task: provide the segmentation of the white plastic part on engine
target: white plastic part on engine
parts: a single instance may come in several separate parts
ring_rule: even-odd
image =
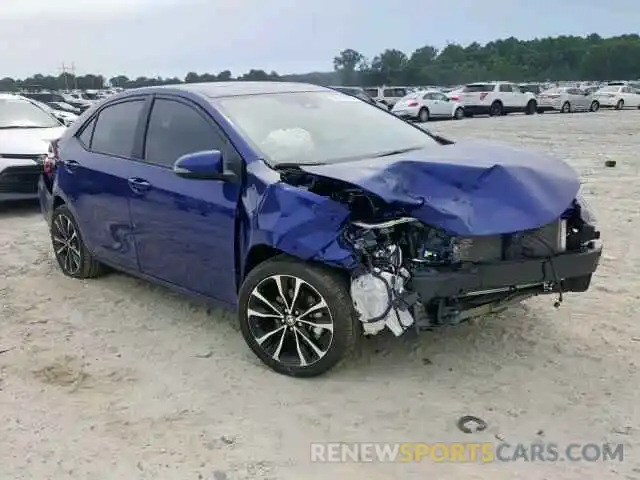
[[[361,317],[365,336],[379,333],[386,325],[396,336],[400,336],[406,329],[414,323],[413,317],[409,311],[391,308],[384,318],[374,322],[368,322],[369,319],[375,318],[383,314],[387,308],[389,301],[389,297],[386,282],[391,288],[393,300],[404,290],[404,281],[402,277],[386,272],[377,272],[383,279],[368,273],[355,278],[351,283],[351,296],[356,310]]]

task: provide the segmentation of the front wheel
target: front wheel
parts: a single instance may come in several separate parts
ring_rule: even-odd
[[[525,114],[528,115],[532,115],[536,113],[537,109],[537,105],[535,101],[534,100],[530,100],[527,105],[525,110]]]
[[[325,373],[354,351],[362,331],[357,324],[351,299],[348,290],[348,279],[337,272],[323,267],[280,256],[259,265],[250,272],[240,289],[238,314],[242,335],[251,349],[265,364],[278,373],[295,377],[312,377]]]
[[[561,113],[568,113],[571,111],[571,107],[569,102],[565,102],[562,106],[561,109]]]
[[[50,230],[50,234],[55,257],[59,266],[64,274],[70,277],[83,279],[96,277],[100,275],[104,272],[104,266],[94,258],[85,245],[76,221],[73,215],[66,205],[62,205],[53,212]]]
[[[460,120],[464,118],[465,116],[464,111],[462,107],[458,107],[455,111],[453,117],[456,120]]]
[[[624,102],[622,99],[618,101],[615,108],[618,110],[622,110],[624,107]]]

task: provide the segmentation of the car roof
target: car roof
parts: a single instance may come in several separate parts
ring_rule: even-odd
[[[217,82],[167,85],[152,87],[145,87],[128,90],[126,93],[132,94],[149,92],[160,92],[167,90],[189,92],[210,98],[217,98],[235,96],[254,95],[278,93],[308,92],[321,91],[329,91],[329,89],[315,85],[310,84],[293,82],[249,81],[230,81],[228,82]]]

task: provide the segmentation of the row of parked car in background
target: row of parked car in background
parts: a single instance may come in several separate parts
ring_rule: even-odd
[[[45,110],[67,126],[71,124],[79,115],[90,107],[95,103],[123,90],[119,88],[114,89],[94,90],[89,90],[83,91],[77,90],[65,92],[40,90],[29,89],[15,93],[9,93],[12,95],[30,100],[35,105]]]
[[[555,111],[565,113],[583,111],[596,111],[603,107],[621,110],[628,108],[640,108],[640,81],[581,82],[567,83],[537,83],[521,84],[505,81],[489,81],[451,87],[427,86],[423,87],[375,87],[367,88],[336,86],[332,88],[385,108],[398,116],[423,122],[436,118],[460,119],[477,115],[500,116],[517,112],[531,114]]]

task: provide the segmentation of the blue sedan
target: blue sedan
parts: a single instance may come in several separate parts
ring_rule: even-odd
[[[598,230],[579,193],[580,182],[574,171],[562,162],[536,154],[475,142],[454,142],[421,129],[363,101],[326,88],[306,84],[265,82],[223,82],[142,88],[120,93],[89,109],[50,146],[38,192],[56,258],[63,274],[76,278],[97,277],[111,267],[236,310],[242,334],[252,351],[273,370],[291,376],[316,376],[330,369],[355,349],[360,337],[387,330],[399,336],[408,330],[455,324],[536,295],[586,291],[601,255]]]

